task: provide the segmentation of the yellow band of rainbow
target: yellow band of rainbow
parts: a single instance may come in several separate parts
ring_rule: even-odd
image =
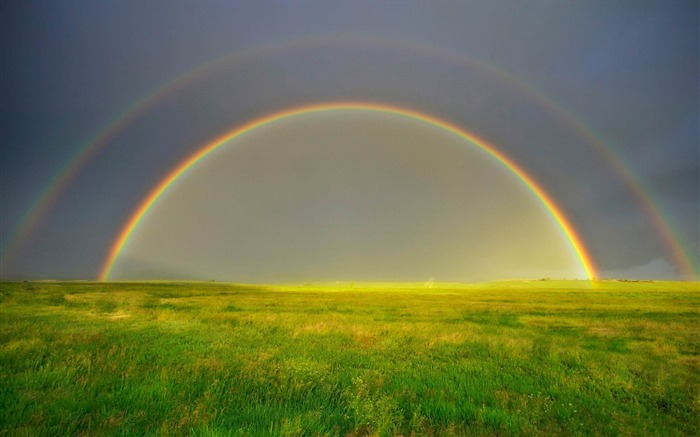
[[[551,198],[526,172],[504,154],[474,135],[448,122],[408,109],[382,104],[359,102],[335,102],[298,107],[274,113],[252,121],[222,135],[202,147],[170,172],[149,194],[142,202],[126,223],[111,247],[107,258],[98,277],[100,281],[108,280],[112,269],[119,255],[135,228],[151,207],[173,182],[208,154],[229,141],[254,130],[287,118],[325,111],[349,110],[372,111],[397,115],[424,122],[441,128],[481,148],[502,164],[527,186],[541,202],[561,228],[578,259],[588,279],[592,280],[597,276],[593,260],[570,222]]]

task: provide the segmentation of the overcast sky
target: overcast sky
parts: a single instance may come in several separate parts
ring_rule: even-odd
[[[0,234],[2,278],[96,278],[118,233],[146,195],[174,167],[208,141],[247,122],[277,111],[309,104],[352,100],[406,107],[451,123],[488,141],[534,177],[571,220],[604,277],[679,278],[698,268],[700,176],[699,6],[696,1],[594,2],[159,2],[6,1],[1,4]],[[405,120],[384,120],[368,113],[357,119],[340,115],[331,119],[311,116],[277,135],[261,130],[195,170],[157,206],[130,243],[118,276],[258,281],[341,280],[478,280],[525,276],[576,276],[554,222],[519,182],[493,162],[474,167],[475,148]],[[64,171],[84,149],[94,153],[67,179]],[[222,206],[221,210],[195,214],[201,202]],[[484,259],[502,259],[507,271],[485,266]],[[528,252],[539,263],[534,270],[522,264]],[[288,211],[301,192],[306,208]],[[488,227],[484,204],[489,204],[492,227]],[[195,226],[202,219],[211,220],[207,227]],[[57,190],[57,177],[67,183]]]

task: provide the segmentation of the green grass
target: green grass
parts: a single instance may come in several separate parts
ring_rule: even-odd
[[[700,435],[700,296],[697,283],[667,282],[608,282],[517,281],[485,284],[326,284],[275,286],[247,286],[210,283],[0,283],[0,435],[189,435],[193,436],[262,435],[312,436],[525,435]]]

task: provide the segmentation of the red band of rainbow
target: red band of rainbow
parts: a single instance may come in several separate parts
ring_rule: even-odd
[[[227,142],[247,133],[280,120],[296,116],[325,111],[348,110],[371,111],[393,114],[421,121],[441,128],[481,148],[503,165],[511,172],[536,196],[558,224],[566,237],[571,248],[579,260],[587,278],[591,280],[595,279],[597,273],[593,260],[572,225],[552,199],[535,181],[532,177],[501,152],[481,139],[448,122],[409,109],[375,103],[355,102],[335,102],[297,107],[272,114],[252,121],[222,135],[202,147],[170,172],[148,195],[130,217],[114,242],[98,277],[100,281],[108,280],[112,269],[119,255],[135,228],[151,207],[173,182],[207,155]]]

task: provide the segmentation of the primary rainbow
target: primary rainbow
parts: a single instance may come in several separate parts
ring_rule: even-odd
[[[298,107],[278,112],[252,121],[222,135],[202,147],[170,172],[147,196],[125,224],[111,248],[99,275],[99,281],[107,281],[118,257],[133,231],[151,207],[174,181],[207,155],[229,141],[256,129],[287,118],[318,112],[344,110],[372,111],[397,115],[421,121],[444,129],[472,143],[485,151],[511,171],[542,203],[560,227],[577,257],[588,279],[595,279],[597,273],[593,260],[572,225],[552,199],[523,169],[501,152],[481,139],[448,122],[408,109],[382,104],[359,102],[335,102]]]

